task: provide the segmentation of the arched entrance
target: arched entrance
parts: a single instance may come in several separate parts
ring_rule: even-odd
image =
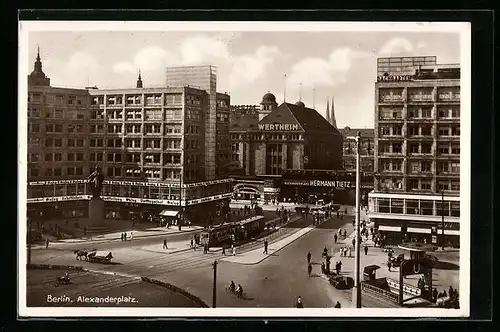
[[[247,200],[258,199],[261,197],[261,193],[260,189],[256,186],[255,185],[243,184],[237,184],[233,189],[233,199],[238,200]]]

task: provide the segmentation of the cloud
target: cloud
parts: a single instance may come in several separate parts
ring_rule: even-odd
[[[117,73],[134,73],[136,72],[136,68],[131,64],[128,62],[122,62],[115,64],[113,67],[113,71]]]
[[[390,40],[383,45],[379,50],[379,55],[384,55],[391,56],[396,54],[405,53],[410,53],[414,51],[414,47],[412,43],[407,39],[405,38],[397,37]]]
[[[352,62],[356,59],[372,55],[367,52],[357,51],[344,47],[332,51],[326,59],[317,57],[310,57],[303,59],[294,65],[292,67],[292,71],[289,77],[289,83],[292,85],[299,85],[301,82],[304,87],[314,87],[340,84],[346,80],[346,75],[352,66]]]
[[[79,51],[74,53],[66,60],[50,57],[46,59],[43,59],[44,72],[51,78],[51,83],[55,86],[59,86],[63,81],[65,86],[76,87],[86,86],[89,82],[89,80],[99,79],[104,71],[103,67],[96,58],[91,55],[84,52]]]
[[[199,64],[216,59],[229,59],[230,55],[227,43],[220,39],[201,35],[186,38],[181,44],[180,48],[180,52],[183,64]]]
[[[229,78],[229,86],[233,88],[255,82],[259,78],[265,74],[267,68],[275,59],[275,58],[281,54],[277,47],[271,46],[261,45],[253,54],[240,56],[235,56],[230,59],[232,69]]]

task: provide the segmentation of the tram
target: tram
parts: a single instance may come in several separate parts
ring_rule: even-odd
[[[265,220],[264,216],[259,215],[241,221],[221,224],[220,225],[212,226],[200,233],[200,243],[203,245],[207,245],[211,247],[232,243],[236,241],[243,240],[259,235],[265,229]]]

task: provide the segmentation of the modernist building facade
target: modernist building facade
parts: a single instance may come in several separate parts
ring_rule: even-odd
[[[414,57],[412,58],[386,58],[378,59],[378,76],[375,85],[375,125],[374,192],[369,195],[370,205],[370,218],[374,220],[379,230],[393,237],[425,240],[429,243],[443,242],[458,245],[460,226],[460,71],[459,65],[437,65],[435,57]]]
[[[231,190],[231,181],[228,177],[229,167],[229,115],[230,97],[226,94],[214,93],[215,103],[211,104],[211,91],[187,85],[167,86],[160,88],[144,88],[140,74],[135,88],[125,89],[71,89],[52,87],[42,70],[42,65],[38,55],[33,73],[28,76],[28,203],[31,209],[49,216],[86,216],[89,195],[85,179],[96,165],[104,171],[105,179],[102,198],[106,201],[107,216],[127,219],[130,206],[140,206],[142,211],[158,212],[165,209],[179,211],[182,206],[192,222],[228,203]],[[206,139],[213,141],[217,149],[206,149]]]
[[[356,171],[356,164],[357,148],[356,137],[359,132],[361,138],[360,147],[360,163],[361,171],[366,172],[374,172],[374,130],[365,128],[357,129],[353,129],[349,127],[346,127],[340,130],[343,136],[343,169],[349,171]]]

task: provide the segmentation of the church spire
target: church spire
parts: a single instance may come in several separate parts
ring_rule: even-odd
[[[138,80],[137,78],[136,88],[143,88],[143,84],[141,76],[141,73],[139,69]]]
[[[330,114],[329,99],[327,99],[326,114],[326,119],[330,124]]]
[[[42,64],[40,54],[40,49],[38,46],[37,50],[37,54],[36,59],[34,64],[34,68],[32,72],[28,77],[28,84],[31,85],[46,86],[50,86],[50,80],[45,74],[42,69]]]
[[[330,123],[336,128],[337,128],[336,120],[334,110],[334,99],[332,96],[332,103],[330,119]]]

